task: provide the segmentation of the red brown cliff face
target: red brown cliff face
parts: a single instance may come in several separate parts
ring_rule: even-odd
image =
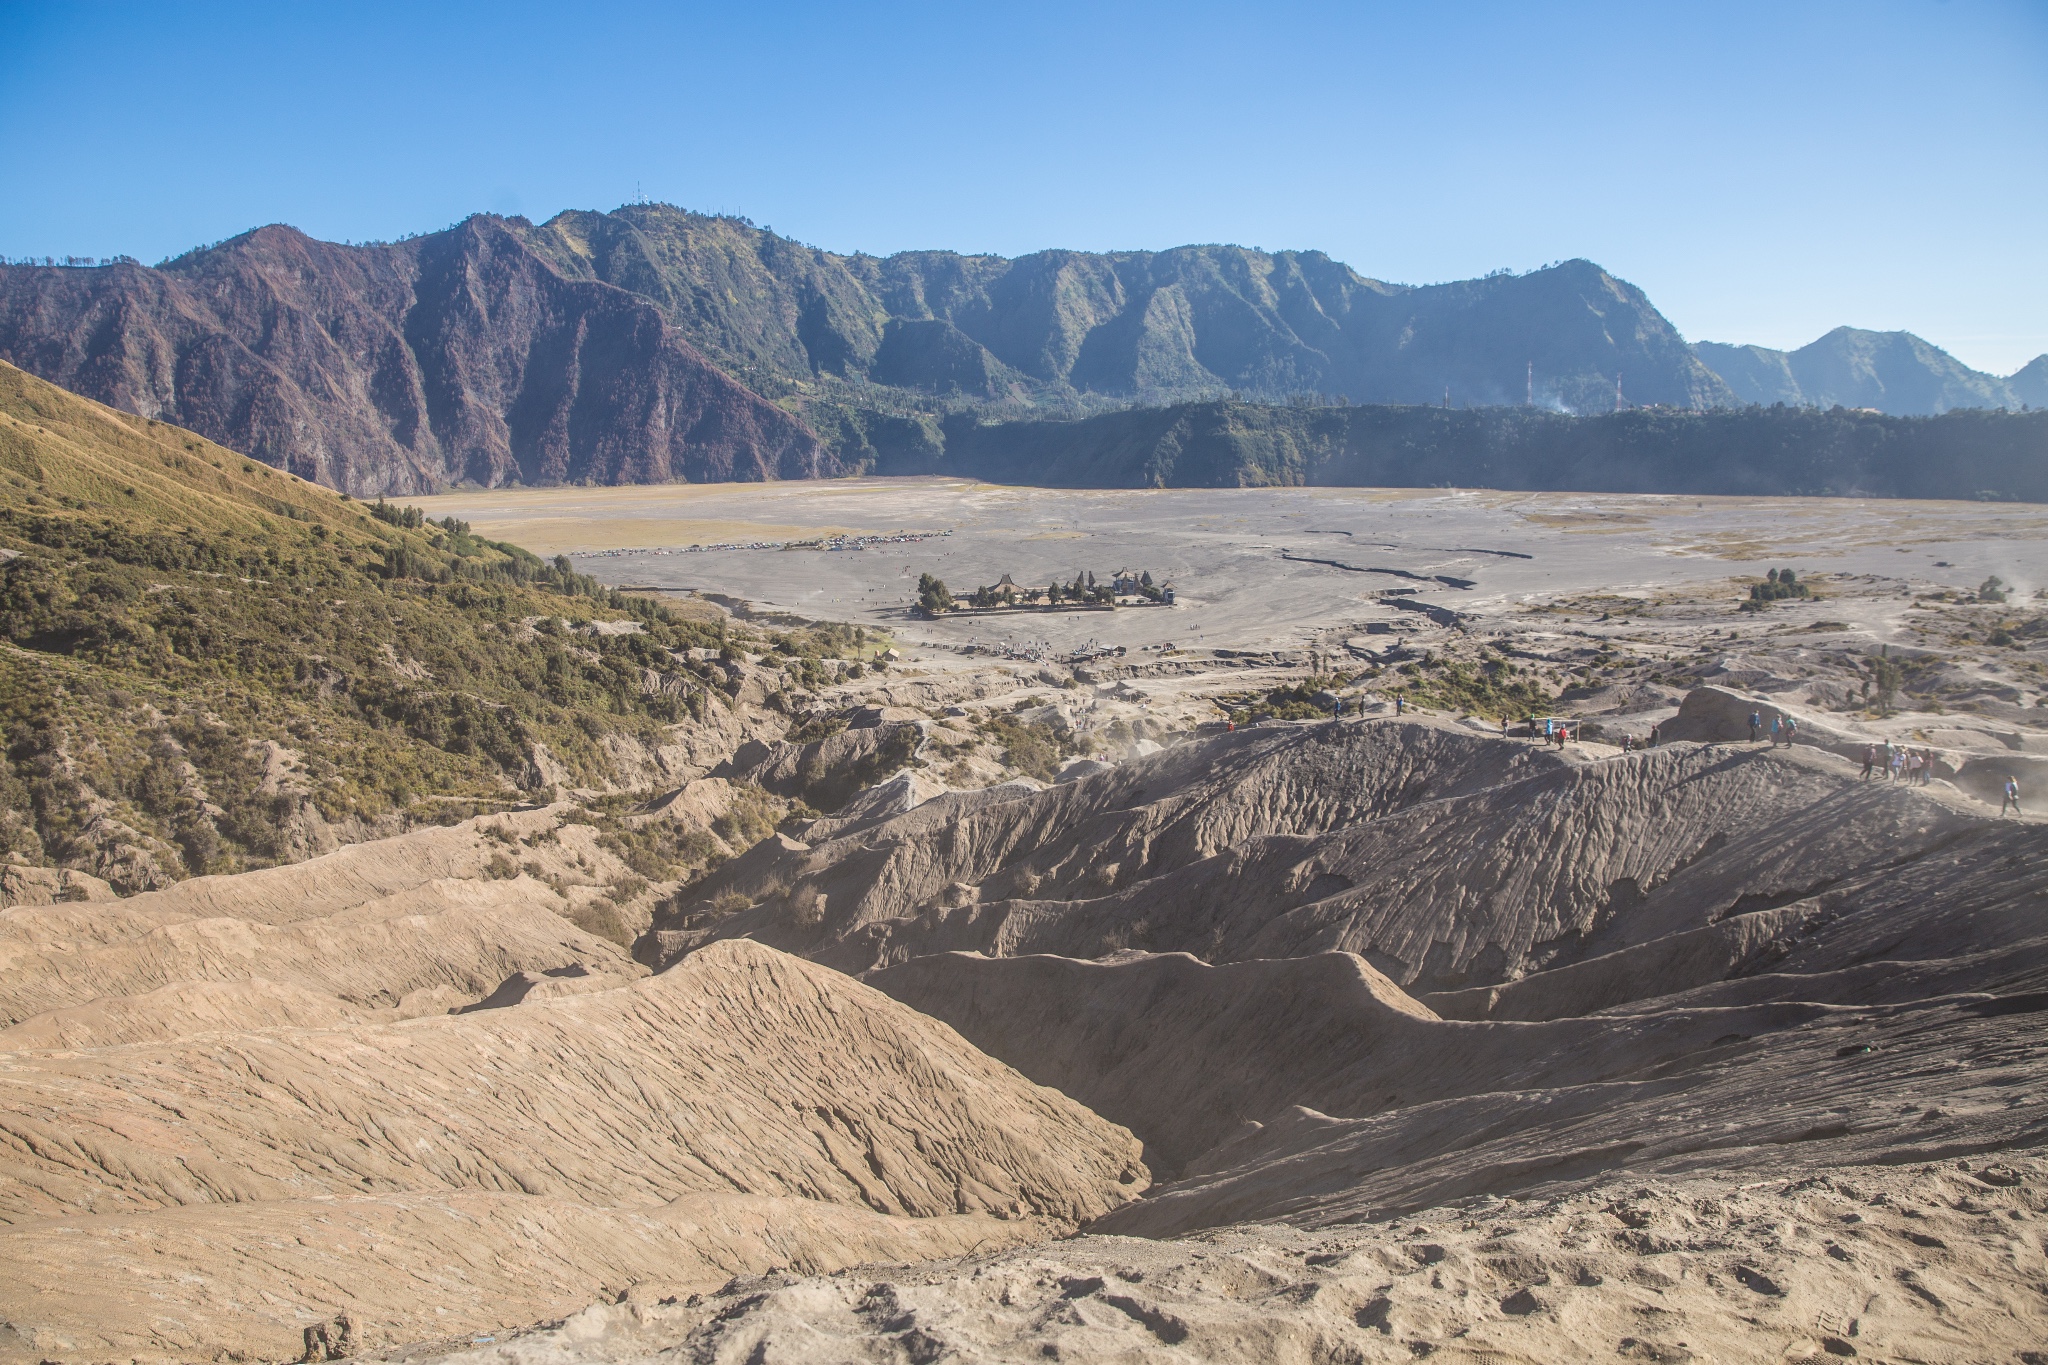
[[[348,247],[315,241],[292,229],[273,225],[156,269],[130,264],[93,268],[0,267],[0,357],[89,398],[179,424],[307,478],[359,495],[421,493],[453,483],[612,483],[813,478],[842,472],[804,424],[726,376],[669,327],[651,304],[609,284],[565,279],[494,218],[475,217],[448,231],[388,246]]]

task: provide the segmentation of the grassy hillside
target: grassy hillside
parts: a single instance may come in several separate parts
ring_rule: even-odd
[[[95,405],[0,363],[0,713],[7,753],[0,775],[0,854],[91,871],[128,890],[303,856],[321,841],[526,799],[553,780],[598,784],[607,776],[607,747],[632,738],[652,743],[716,704],[707,667],[694,674],[671,651],[728,643],[721,623],[682,620],[658,603],[620,597],[568,568],[399,509],[351,501],[171,426]],[[627,623],[599,634],[592,622]]]

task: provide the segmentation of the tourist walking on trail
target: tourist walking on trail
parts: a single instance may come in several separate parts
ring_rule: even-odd
[[[1397,694],[1395,698],[1395,706],[1397,718],[1405,712],[1405,698]]]
[[[1751,711],[1748,720],[1750,741],[1754,743],[1760,741],[1762,729],[1762,720],[1759,712]]]
[[[2008,809],[2016,816],[2021,814],[2019,799],[2019,789],[2015,778],[2009,775],[2004,785],[2000,815],[2005,815]]]
[[[1861,776],[1862,781],[1871,779],[1876,765],[1878,754],[1875,744],[1866,747]]]
[[[1793,746],[1796,741],[1798,726],[1796,718],[1792,717],[1785,718],[1784,740],[1785,746],[1789,748]]]

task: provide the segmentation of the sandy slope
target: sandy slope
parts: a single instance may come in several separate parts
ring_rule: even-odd
[[[813,1277],[779,1276],[736,1283],[717,1295],[668,1304],[653,1296],[590,1308],[555,1327],[436,1358],[463,1365],[579,1365],[595,1361],[760,1362],[1067,1361],[1166,1362],[1506,1362],[1993,1361],[2035,1365],[2048,1338],[2047,1165],[2038,1152],[2003,1159],[1839,1168],[1824,1176],[1627,1178],[1553,1189],[1532,1200],[1475,1197],[1389,1221],[1311,1230],[1259,1224],[1166,1241],[1101,1235],[949,1263]]]
[[[337,1025],[441,1013],[495,998],[525,977],[544,982],[543,995],[621,983],[646,974],[621,946],[578,928],[572,919],[627,870],[586,824],[564,823],[567,807],[509,812],[341,849],[318,858],[238,876],[201,878],[120,900],[22,901],[0,912],[0,1048],[91,1047],[178,1037],[207,1029]]]
[[[972,1243],[992,1220],[1088,1221],[1125,1201],[1146,1183],[1135,1141],[1105,1121],[974,1051],[948,1029],[843,976],[750,944],[731,943],[635,986],[478,1013],[348,1029],[245,1032],[77,1053],[17,1054],[0,1062],[0,1315],[14,1325],[21,1354],[69,1341],[76,1348],[162,1356],[194,1343],[275,1356],[310,1323],[347,1311],[377,1340],[516,1321],[536,1302],[501,1258],[546,1256],[558,1304],[573,1303],[619,1277],[689,1279],[795,1258],[814,1265]],[[747,1207],[773,1234],[733,1233],[737,1253],[677,1260],[675,1219],[701,1216],[697,1196],[736,1194],[797,1202]],[[39,1290],[109,1274],[132,1285],[87,1325]],[[332,1263],[307,1254],[303,1237],[321,1208],[357,1233],[369,1254]],[[535,1217],[580,1230],[543,1252],[521,1246],[547,1235]],[[844,1209],[919,1222],[899,1235],[890,1224],[846,1220]],[[922,1228],[922,1219],[968,1217],[958,1233]],[[208,1269],[205,1248],[227,1244],[236,1256]],[[484,1271],[448,1272],[455,1247]],[[639,1228],[619,1247],[605,1228]]]
[[[558,1329],[487,1344],[483,1358],[776,1360],[1173,1359],[1802,1359],[1809,1354],[2005,1359],[2040,1336],[2044,1277],[2030,1154],[2048,1144],[2048,860],[2042,825],[1996,820],[1953,790],[1865,782],[1832,754],[1679,742],[1642,754],[1508,742],[1436,718],[1270,726],[1179,745],[1072,782],[947,792],[900,777],[735,858],[683,898],[638,956],[578,932],[548,879],[485,875],[507,838],[460,826],[263,874],[106,903],[19,904],[1,917],[0,1359],[393,1353],[420,1359],[603,1299]],[[532,811],[529,853],[550,878],[602,879],[589,831]],[[860,1262],[968,1257],[887,1276],[833,1272]],[[1094,1238],[1018,1250],[1083,1225]],[[780,1266],[785,1278],[715,1287]]]

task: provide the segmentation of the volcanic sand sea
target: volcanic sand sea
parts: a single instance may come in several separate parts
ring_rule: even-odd
[[[406,1358],[513,1362],[1032,1360],[1989,1360],[2038,1365],[2048,1333],[2048,820],[1998,810],[2004,783],[2048,791],[2048,625],[2040,507],[1368,490],[1032,491],[934,480],[483,493],[433,505],[627,584],[689,588],[882,625],[910,646],[1005,632],[1219,645],[1107,658],[913,648],[857,668],[736,617],[717,654],[498,612],[501,626],[553,635],[547,669],[687,700],[660,731],[577,710],[611,758],[591,790],[535,743],[506,776],[564,798],[118,899],[72,851],[0,871],[0,1361]],[[74,509],[261,533],[281,509],[359,537],[362,509],[243,464],[49,390],[10,419]],[[920,571],[970,585],[1129,567],[1175,583],[1180,607],[914,620],[905,601]],[[1879,781],[1862,760],[1898,741],[1934,762],[1931,782]],[[1813,595],[1737,610],[1764,567],[1797,567]],[[464,685],[389,651],[391,677],[441,693]],[[1797,746],[1764,743],[1747,717],[1797,720]],[[1525,705],[1567,717],[1570,745],[1538,728]],[[388,584],[383,603],[442,594],[419,580]],[[568,595],[532,610],[580,618],[597,604]],[[858,551],[816,544],[842,530],[882,534]],[[79,666],[24,649],[17,672]],[[1995,573],[2021,596],[1969,591]]]
[[[744,484],[460,491],[417,501],[430,516],[468,519],[481,533],[557,554],[612,585],[718,593],[811,616],[869,622],[939,644],[1030,635],[1063,650],[1091,639],[1130,646],[1175,642],[1242,647],[1290,645],[1338,620],[1396,619],[1380,597],[1395,589],[1462,612],[1499,612],[1531,600],[1592,591],[1626,595],[1729,581],[1729,595],[1781,562],[1804,573],[1863,574],[1971,590],[1993,573],[2027,594],[2048,582],[2048,508],[2031,504],[1347,488],[1096,490],[1017,488],[940,477]],[[1009,574],[1022,586],[1127,568],[1175,586],[1182,609],[915,622],[907,613],[920,573],[935,573],[959,593]],[[850,550],[764,549],[689,550],[688,546],[902,533],[948,533],[939,538]]]

